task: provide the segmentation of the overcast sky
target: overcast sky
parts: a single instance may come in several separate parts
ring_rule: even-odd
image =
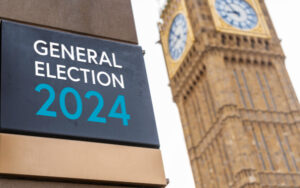
[[[159,35],[157,27],[157,22],[159,18],[159,7],[163,5],[163,0],[132,0],[132,4],[139,43],[146,52],[144,57],[148,76],[154,109],[159,135],[164,164],[166,175],[170,180],[169,188],[194,188],[194,185],[191,170],[185,145],[181,124],[176,105],[172,100],[171,92],[168,85],[169,81],[161,47],[160,45],[156,43],[159,39]],[[280,39],[282,39],[282,44],[286,57],[286,65],[295,89],[298,96],[300,96],[300,72],[299,74],[300,51],[298,46],[300,43],[300,25],[299,23],[300,13],[299,9],[300,5],[300,0],[265,0]]]

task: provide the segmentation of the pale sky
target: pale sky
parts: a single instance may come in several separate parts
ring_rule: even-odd
[[[163,4],[164,0],[132,0],[132,4],[139,43],[146,52],[145,57],[144,55],[148,77],[157,126],[159,135],[166,177],[170,179],[170,183],[168,188],[195,188],[194,184],[182,130],[179,116],[177,108],[172,99],[171,91],[168,85],[169,81],[162,51],[161,46],[156,43],[159,39],[159,35],[157,26],[157,22],[159,18],[159,7]],[[280,39],[282,39],[282,44],[286,57],[286,65],[297,95],[300,96],[300,75],[299,71],[300,53],[298,45],[300,44],[300,25],[298,20],[300,17],[300,13],[299,9],[300,5],[300,0],[265,0],[272,18],[274,24]]]

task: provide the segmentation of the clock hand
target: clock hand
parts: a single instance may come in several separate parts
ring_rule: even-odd
[[[180,41],[180,37],[177,37],[175,44],[176,48],[177,47]]]
[[[232,13],[236,15],[240,16],[240,13],[237,11],[233,11],[235,10],[231,11],[225,11],[228,13]]]
[[[225,0],[226,5],[233,11],[234,11],[234,9],[231,5],[230,3],[229,3]]]
[[[232,10],[230,11],[226,11],[229,13],[233,13],[239,16],[240,16],[240,13],[239,12],[234,9],[236,8],[233,8],[231,4],[226,1],[225,0],[226,5]]]
[[[234,11],[232,12],[240,17],[240,12],[236,11]]]
[[[176,46],[176,48],[179,48],[181,44],[183,39],[182,38],[179,34],[177,37],[177,39],[174,46]]]

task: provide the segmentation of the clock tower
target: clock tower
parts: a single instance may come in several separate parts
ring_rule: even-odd
[[[187,147],[194,176],[196,187],[209,188],[222,188],[227,187],[238,188],[283,187],[281,188],[300,187],[300,106],[287,72],[284,62],[285,58],[277,35],[266,7],[264,0],[169,0],[161,15],[163,22],[159,26],[162,44],[174,99],[179,109]]]

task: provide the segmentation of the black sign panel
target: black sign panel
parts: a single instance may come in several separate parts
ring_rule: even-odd
[[[154,147],[159,147],[159,144],[150,94],[142,52],[139,46],[105,40],[41,28],[8,21],[2,21],[1,38],[1,130],[7,132],[25,133],[37,135],[84,139],[116,143]]]

